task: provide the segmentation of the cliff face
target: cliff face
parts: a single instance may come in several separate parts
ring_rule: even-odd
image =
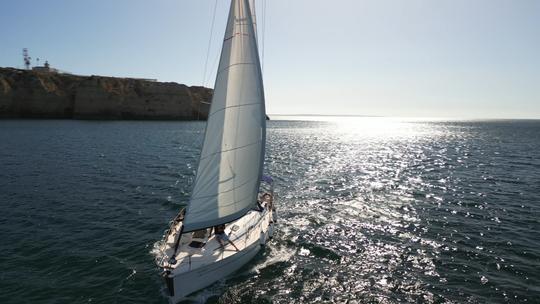
[[[0,68],[0,118],[67,118],[90,119],[174,119],[183,120],[206,119],[213,90],[203,87],[190,87],[175,83],[162,83],[137,79],[94,76],[81,76],[22,70],[10,68]]]

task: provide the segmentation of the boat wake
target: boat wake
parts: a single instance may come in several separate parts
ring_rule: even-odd
[[[275,264],[291,260],[296,253],[296,250],[291,248],[282,246],[278,247],[274,246],[275,245],[268,244],[268,249],[269,254],[262,262],[255,265],[250,269],[250,272],[260,273],[260,271]]]
[[[158,241],[157,241],[153,244],[152,248],[149,253],[154,256],[154,260],[157,262],[161,261],[164,258],[165,254],[163,250],[162,249],[164,244],[164,240],[162,239]]]

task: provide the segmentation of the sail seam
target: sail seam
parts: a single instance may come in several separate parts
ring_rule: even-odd
[[[216,194],[207,195],[198,197],[192,197],[192,200],[209,198],[216,197],[222,194],[230,192],[240,188],[249,183],[253,179],[247,179],[246,181],[237,186],[232,188],[225,191],[219,192]]]
[[[212,156],[226,152],[229,152],[244,148],[255,145],[261,142],[261,140],[258,140],[258,141],[251,143],[250,143],[246,145],[237,147],[230,149],[218,151],[210,154],[204,155],[206,156],[201,157],[201,160],[203,160],[211,156]]]
[[[223,40],[225,42],[232,39],[237,36],[245,36],[249,37],[251,35],[244,33],[236,33],[232,35],[233,36],[228,37]]]
[[[220,207],[228,207],[239,203],[245,200],[249,199],[250,195],[248,194],[239,200],[235,202],[234,200],[231,204],[221,205],[220,203]],[[190,214],[199,214],[207,212],[208,211],[202,211],[198,212],[193,212]]]
[[[197,197],[192,198],[192,202],[194,200],[198,200],[208,198],[216,197],[222,194],[230,192],[240,188],[248,184],[252,180],[247,180],[249,181],[246,181],[236,187],[230,189],[226,191],[215,193],[217,194],[208,195]],[[233,200],[233,203],[226,205],[219,205],[220,207],[223,206],[229,206],[233,204],[235,204]],[[243,197],[242,201],[244,199]],[[207,212],[206,210],[205,212]]]
[[[243,63],[237,63],[229,65],[225,67],[218,71],[216,77],[220,75],[220,74],[226,70],[230,69],[232,67],[239,65],[255,65],[255,63],[253,62],[245,62]]]
[[[246,106],[258,105],[262,103],[261,102],[258,102],[254,103],[249,103],[237,105],[233,105],[224,107],[209,114],[207,120],[215,114],[226,110],[230,108],[237,108],[241,107]]]

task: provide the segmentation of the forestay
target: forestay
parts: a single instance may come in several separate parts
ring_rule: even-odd
[[[265,112],[263,87],[259,57],[252,14],[248,0],[233,0],[231,5],[212,102],[209,114],[201,156],[191,198],[184,221],[184,233],[232,221],[244,215],[256,202],[264,158],[265,142]]]

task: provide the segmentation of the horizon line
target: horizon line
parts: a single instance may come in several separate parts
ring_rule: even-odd
[[[296,117],[300,116],[309,117],[347,117],[370,118],[398,118],[421,119],[437,119],[460,120],[540,120],[540,117],[518,117],[520,118],[512,117],[468,117],[446,116],[396,116],[388,115],[390,116],[380,115],[373,115],[351,114],[285,114],[271,113],[267,113],[268,117],[275,116]]]

